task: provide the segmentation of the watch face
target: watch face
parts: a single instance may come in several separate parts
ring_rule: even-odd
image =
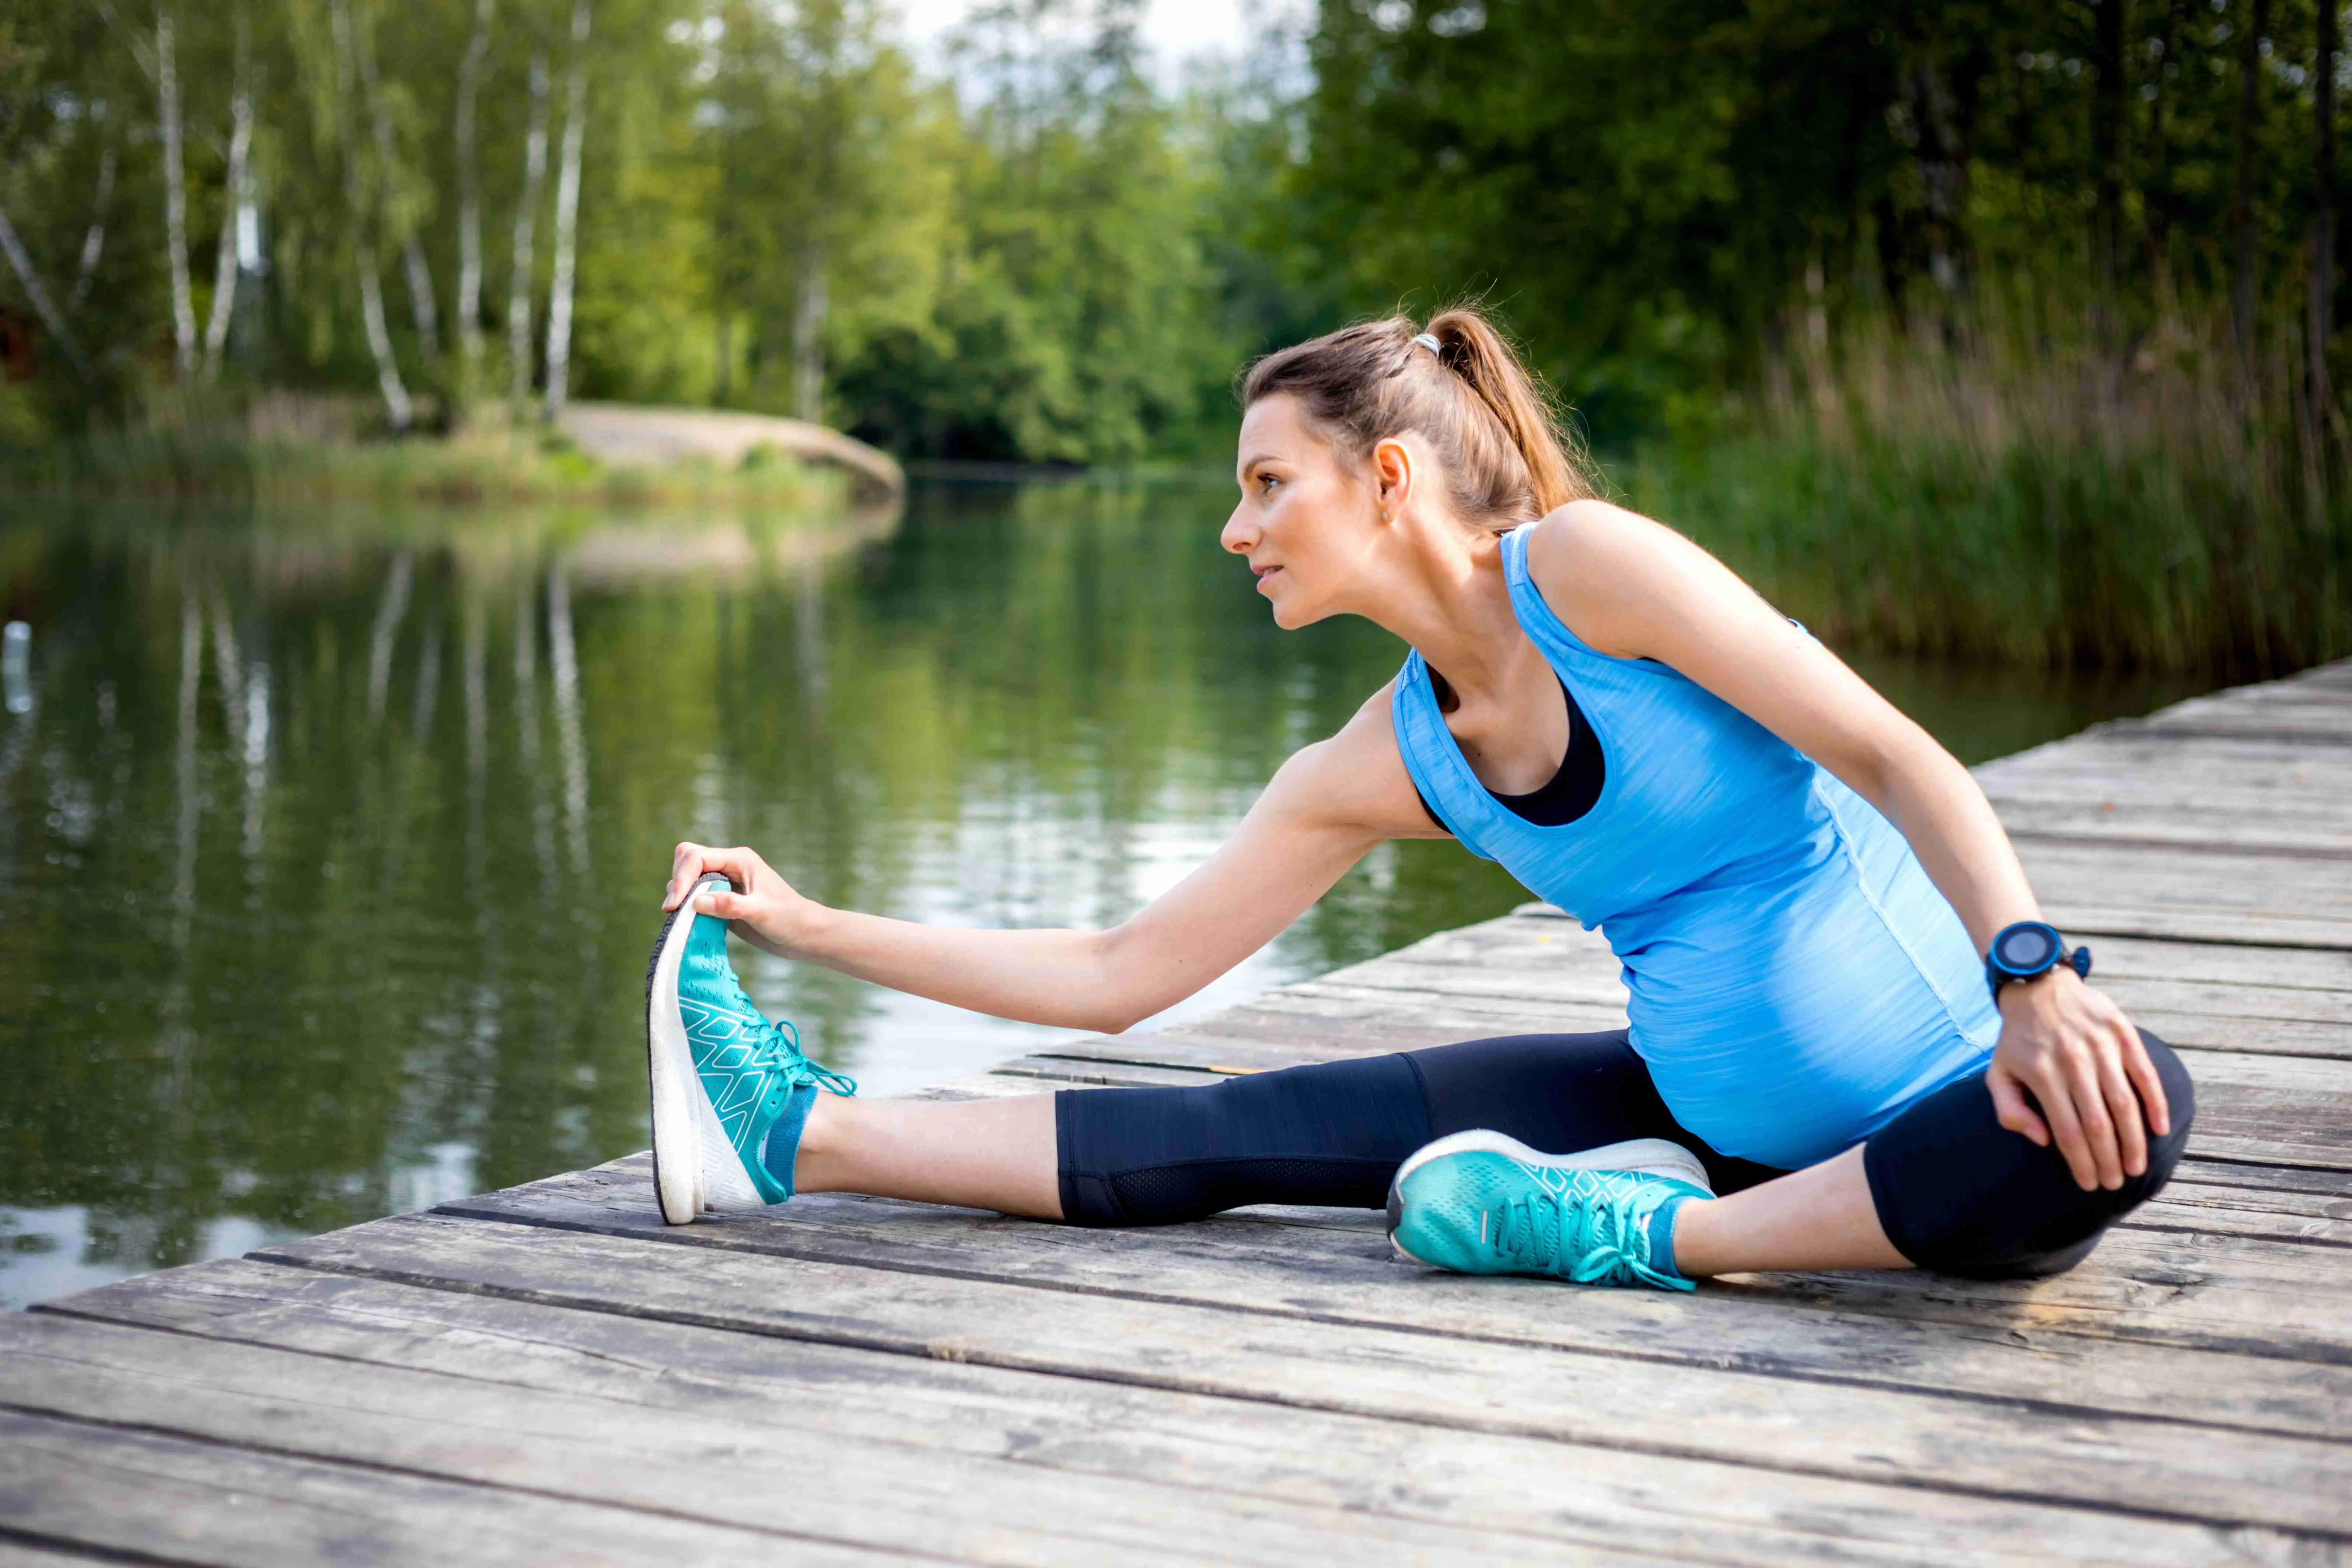
[[[2046,927],[2028,925],[2012,928],[2000,936],[1993,953],[2000,968],[2014,973],[2030,973],[2048,968],[2055,961],[2059,945],[2054,934]]]

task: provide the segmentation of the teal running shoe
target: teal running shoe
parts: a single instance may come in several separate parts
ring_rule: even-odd
[[[856,1093],[855,1081],[817,1065],[803,1054],[793,1026],[770,1021],[747,996],[726,955],[726,921],[693,911],[692,898],[709,888],[728,888],[725,877],[706,876],[665,923],[648,966],[647,1038],[656,1184],[664,1218],[672,1225],[688,1224],[701,1212],[751,1212],[793,1196],[789,1175],[778,1177],[766,1157],[772,1143],[784,1172],[819,1087],[845,1096]]]
[[[1388,1216],[1391,1245],[1412,1260],[1461,1273],[1542,1275],[1583,1284],[1633,1285],[1689,1290],[1694,1283],[1674,1271],[1671,1256],[1653,1257],[1651,1224],[1663,1207],[1693,1197],[1713,1197],[1703,1165],[1686,1148],[1661,1139],[1635,1140],[1561,1157],[1541,1153],[1499,1132],[1475,1130],[1440,1140],[1417,1152],[1401,1166],[1389,1192]]]

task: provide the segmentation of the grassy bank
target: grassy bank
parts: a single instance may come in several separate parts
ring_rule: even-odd
[[[656,464],[606,464],[552,433],[491,426],[441,436],[375,437],[339,402],[265,400],[245,408],[157,409],[136,425],[42,443],[0,447],[0,493],[62,500],[145,500],[162,502],[229,502],[276,505],[356,502],[449,506],[568,505],[622,510],[713,510],[836,512],[847,504],[846,478],[776,448],[756,447],[737,464],[688,458]]]
[[[1784,369],[1760,396],[1644,451],[1624,478],[1634,503],[1703,539],[1796,617],[1835,642],[1887,652],[2032,663],[2174,670],[2277,671],[2352,653],[2352,495],[2347,495],[2340,426],[2317,436],[2296,374],[2283,357],[2245,369],[2220,334],[2171,324],[2110,352],[2090,348],[2093,334],[1982,329],[1955,333],[1868,331]]]

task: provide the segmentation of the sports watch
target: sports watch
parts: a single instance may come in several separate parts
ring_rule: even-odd
[[[2043,921],[2027,921],[2008,925],[1994,936],[1984,962],[1988,984],[1997,1005],[2000,988],[2006,983],[2035,979],[2063,962],[2073,967],[2078,975],[2086,979],[2092,969],[2091,952],[2085,945],[2068,952],[2059,931]]]

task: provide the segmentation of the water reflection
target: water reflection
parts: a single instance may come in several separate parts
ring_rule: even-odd
[[[1280,635],[1214,540],[1226,501],[1218,491],[1068,487],[919,492],[896,532],[868,517],[833,531],[730,522],[669,531],[562,518],[198,520],[170,527],[105,512],[15,519],[0,528],[0,617],[28,624],[0,661],[0,1300],[19,1304],[132,1270],[212,1256],[602,1160],[644,1145],[641,969],[673,840],[751,841],[818,898],[918,919],[992,925],[1108,923],[1181,878],[1224,836],[1283,755],[1337,725],[1393,669],[1400,649],[1359,623]],[[1383,847],[1262,955],[1187,1006],[1192,1012],[1503,910],[1524,895],[1491,866],[1431,843]],[[962,1073],[1054,1037],[745,953],[749,984],[833,1063],[886,1093]],[[1884,675],[1933,728],[1946,702],[1964,750],[2010,749],[2168,694],[2036,681],[1890,668]]]

